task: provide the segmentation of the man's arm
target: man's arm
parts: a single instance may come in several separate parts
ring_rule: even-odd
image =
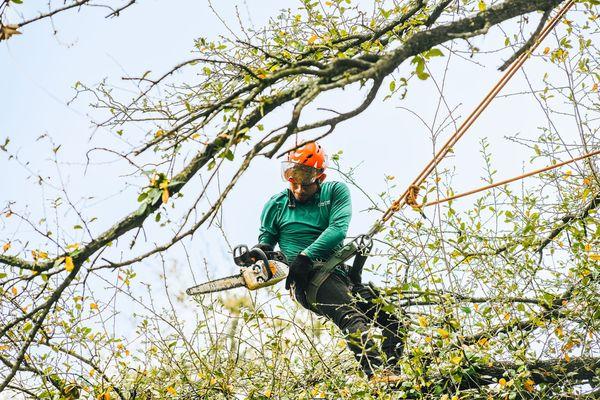
[[[265,205],[261,214],[261,225],[259,233],[259,244],[266,245],[274,248],[278,241],[279,237],[279,229],[277,225],[278,206],[274,198],[271,198]]]
[[[344,241],[346,236],[351,218],[352,210],[350,192],[346,184],[337,181],[332,188],[331,210],[329,220],[329,225],[313,243],[302,252],[312,260],[321,259],[326,259],[330,257],[334,248]]]

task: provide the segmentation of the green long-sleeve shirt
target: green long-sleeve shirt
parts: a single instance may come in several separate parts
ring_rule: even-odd
[[[325,182],[311,200],[305,203],[293,202],[294,206],[290,207],[290,193],[287,189],[272,197],[265,205],[261,215],[261,226],[258,242],[274,246],[278,243],[281,250],[291,263],[301,251],[312,260],[327,260],[342,243],[346,236],[351,217],[351,204],[350,193],[347,185],[341,182]]]

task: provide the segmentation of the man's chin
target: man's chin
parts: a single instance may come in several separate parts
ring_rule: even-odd
[[[299,197],[295,195],[294,196],[296,202],[301,203],[306,203],[309,199],[309,197],[307,196],[303,196]]]

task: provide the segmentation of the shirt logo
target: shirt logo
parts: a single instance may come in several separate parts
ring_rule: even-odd
[[[318,203],[318,207],[322,207],[330,205],[331,201],[329,200],[325,200],[327,201],[322,201]]]

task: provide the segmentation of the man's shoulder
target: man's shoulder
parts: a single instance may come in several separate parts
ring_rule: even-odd
[[[347,184],[343,182],[339,181],[326,181],[321,184],[322,187],[332,187],[347,188]]]
[[[282,191],[275,194],[276,195],[271,196],[267,202],[267,204],[277,204],[285,202],[288,198],[288,194],[287,189],[286,189]]]
[[[336,192],[343,192],[348,193],[349,189],[346,183],[338,181],[328,181],[322,183],[322,190],[333,193]]]

